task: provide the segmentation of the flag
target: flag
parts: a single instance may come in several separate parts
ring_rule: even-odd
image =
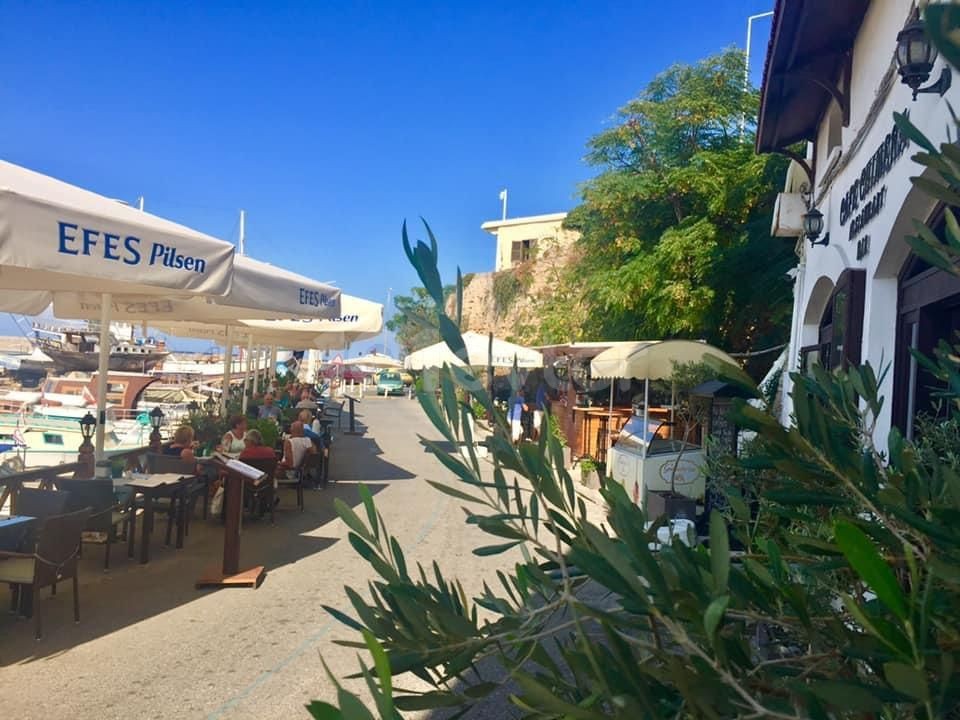
[[[27,443],[23,434],[18,426],[13,432],[12,437],[15,447],[26,447]]]
[[[507,197],[507,191],[508,190],[504,189],[500,191],[499,195],[499,199],[502,201],[506,201]]]

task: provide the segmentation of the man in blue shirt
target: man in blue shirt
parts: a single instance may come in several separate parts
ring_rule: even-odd
[[[548,401],[546,384],[542,379],[537,387],[533,409],[533,432],[535,440],[539,440],[544,413],[548,408],[549,401]]]
[[[272,419],[279,421],[281,414],[281,409],[274,404],[274,396],[268,393],[268,394],[264,396],[263,403],[260,407],[258,413],[258,419]]]
[[[523,414],[526,407],[523,388],[519,388],[514,396],[511,400],[508,416],[510,422],[512,439],[514,444],[518,444],[522,438],[523,430],[522,422]]]

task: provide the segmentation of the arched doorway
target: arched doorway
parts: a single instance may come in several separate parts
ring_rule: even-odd
[[[917,418],[922,414],[934,417],[946,411],[937,398],[938,380],[915,359],[912,349],[930,358],[941,340],[954,343],[960,330],[960,277],[935,267],[912,253],[903,264],[898,280],[898,315],[896,349],[894,367],[893,418],[896,425],[909,440],[915,436]],[[945,228],[944,214],[942,208],[933,214],[928,224],[938,238],[944,238]]]
[[[801,372],[808,372],[813,363],[831,370],[850,365],[858,365],[861,361],[865,284],[865,271],[848,268],[842,272],[819,318],[816,342],[801,348]]]

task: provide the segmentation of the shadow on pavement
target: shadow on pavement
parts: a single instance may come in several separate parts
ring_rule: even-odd
[[[144,566],[126,556],[126,542],[114,544],[111,555],[111,571],[103,573],[103,546],[84,545],[80,574],[80,624],[72,621],[73,592],[68,580],[53,597],[48,588],[42,591],[43,638],[39,641],[33,640],[34,622],[6,612],[10,605],[10,590],[0,588],[0,667],[52,657],[83,644],[207,596],[211,592],[262,592],[244,589],[197,591],[193,584],[208,568],[221,566],[224,528],[218,520],[202,520],[197,512],[182,550],[164,546],[165,520],[158,520],[151,538],[151,562]],[[271,525],[268,516],[257,520],[244,516],[241,544],[241,568],[264,564],[268,582],[270,573],[327,549],[340,539],[321,535],[317,531],[338,518],[332,503],[336,497],[352,507],[360,504],[359,483],[363,482],[374,496],[387,487],[390,481],[413,479],[415,474],[382,458],[383,453],[376,441],[369,437],[338,435],[331,455],[330,482],[324,490],[305,490],[305,510],[297,510],[293,492],[281,489],[275,524]],[[139,549],[140,534],[135,538]]]

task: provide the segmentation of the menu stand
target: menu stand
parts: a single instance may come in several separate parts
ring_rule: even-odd
[[[265,566],[259,565],[241,571],[239,567],[240,540],[243,489],[246,478],[260,478],[261,483],[273,481],[259,470],[239,461],[214,458],[213,463],[221,472],[225,483],[224,502],[225,530],[222,566],[219,570],[215,567],[209,568],[195,584],[196,589],[232,587],[247,587],[255,589],[260,586],[265,576]]]
[[[359,400],[349,395],[345,396],[349,403],[349,429],[344,433],[350,435],[363,435],[362,431],[358,431],[356,428],[355,419],[355,403],[359,403]]]

